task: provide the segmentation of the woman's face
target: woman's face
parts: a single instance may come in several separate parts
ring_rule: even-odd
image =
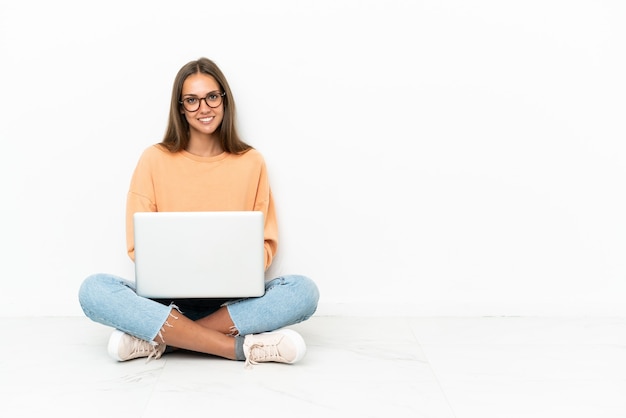
[[[222,122],[224,114],[223,98],[219,96],[222,92],[218,83],[213,77],[202,73],[197,73],[188,77],[183,83],[181,99],[185,104],[181,110],[189,124],[191,137],[198,134],[212,136],[217,130]],[[199,104],[198,110],[190,111],[184,107],[192,109]],[[209,107],[215,105],[219,103],[216,107]]]

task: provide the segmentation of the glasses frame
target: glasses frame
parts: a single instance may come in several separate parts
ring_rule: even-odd
[[[183,107],[185,111],[191,112],[195,112],[199,110],[201,106],[201,101],[204,100],[205,104],[210,108],[216,108],[223,104],[223,99],[226,95],[226,92],[221,92],[218,90],[209,92],[205,97],[199,97],[191,95],[188,97],[190,98],[192,97],[198,99],[198,107],[194,110],[189,110],[185,105],[184,100],[179,100],[179,104]],[[216,93],[220,98],[220,102],[216,106],[212,106],[209,102],[208,97]]]

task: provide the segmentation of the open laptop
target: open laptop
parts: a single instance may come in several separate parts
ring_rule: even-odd
[[[152,298],[233,298],[262,296],[265,290],[264,279],[264,222],[263,213],[258,211],[219,211],[215,212],[139,212],[134,214],[135,276],[137,293],[142,296]]]

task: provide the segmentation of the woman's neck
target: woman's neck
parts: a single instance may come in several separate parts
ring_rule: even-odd
[[[220,144],[219,140],[211,136],[196,137],[192,136],[186,149],[190,153],[198,156],[205,157],[209,157],[216,156],[224,152]]]

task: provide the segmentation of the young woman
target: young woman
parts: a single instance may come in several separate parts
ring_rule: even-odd
[[[158,211],[262,211],[264,215],[265,269],[269,268],[277,249],[277,224],[273,199],[264,160],[259,152],[239,138],[236,127],[235,104],[228,82],[219,68],[210,59],[202,58],[185,64],[179,71],[174,81],[168,125],[163,141],[147,148],[140,157],[132,178],[127,198],[126,223],[128,255],[134,260],[133,224],[132,217],[135,212]],[[108,274],[95,274],[86,278],[79,291],[79,300],[84,313],[92,320],[115,328],[108,343],[109,354],[119,362],[141,357],[159,358],[167,347],[190,350],[253,364],[268,361],[294,363],[302,358],[307,349],[302,337],[293,330],[282,328],[308,319],[316,311],[319,294],[316,285],[307,277],[296,275],[278,277],[267,282],[265,296],[237,300],[205,299],[153,300],[136,295],[133,282]]]

